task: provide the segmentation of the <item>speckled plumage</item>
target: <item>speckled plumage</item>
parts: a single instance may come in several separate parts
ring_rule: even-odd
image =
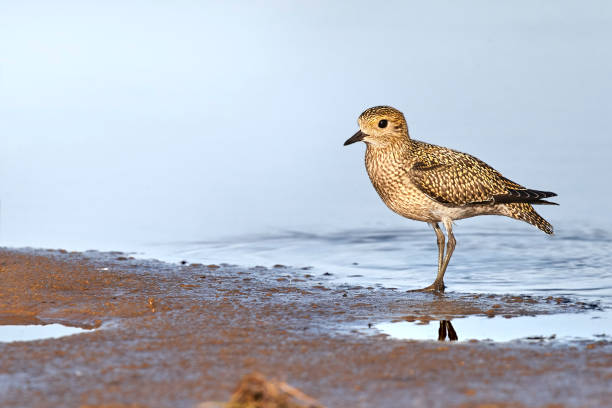
[[[505,202],[516,196],[517,201],[522,200],[522,191],[526,200],[533,196],[533,202],[542,201],[537,199],[549,197],[550,193],[529,190],[507,179],[485,163],[470,155],[419,141],[410,139],[398,145],[394,144],[380,148],[368,146],[366,153],[366,167],[370,178],[375,188],[387,206],[402,216],[412,219],[429,222],[441,222],[446,217],[455,220],[481,215],[503,215],[529,222],[551,235],[553,231],[552,227],[548,222],[538,215],[530,204],[517,202]]]
[[[473,156],[450,149],[411,139],[405,119],[401,112],[391,107],[381,106],[367,109],[359,118],[360,131],[344,144],[363,141],[367,144],[365,159],[367,171],[374,187],[387,206],[395,212],[407,218],[430,223],[436,230],[440,246],[437,223],[443,221],[449,233],[449,245],[452,238],[451,221],[481,215],[502,215],[531,223],[548,234],[553,234],[553,227],[533,210],[532,204],[553,204],[542,199],[557,195],[551,192],[528,189],[502,176],[499,172]],[[445,267],[440,257],[439,271],[443,277]]]

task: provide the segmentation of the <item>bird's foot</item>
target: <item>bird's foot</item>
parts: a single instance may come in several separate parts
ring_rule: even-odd
[[[444,283],[445,282],[436,280],[433,284],[421,289],[410,290],[409,292],[425,292],[440,293],[444,293],[445,287]]]

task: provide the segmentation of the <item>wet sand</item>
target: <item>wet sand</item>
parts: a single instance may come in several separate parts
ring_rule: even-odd
[[[205,401],[227,401],[242,376],[256,371],[274,380],[285,381],[329,407],[580,407],[607,406],[612,399],[612,345],[607,341],[520,343],[398,341],[377,333],[368,325],[393,320],[431,320],[432,340],[437,339],[438,319],[449,319],[476,314],[508,317],[556,313],[580,313],[596,306],[561,298],[459,294],[434,295],[375,288],[339,287],[326,284],[327,276],[314,276],[306,269],[220,266],[191,264],[179,265],[133,259],[123,253],[108,253],[2,249],[0,253],[0,324],[60,323],[97,330],[64,338],[26,342],[0,343],[0,407],[114,406],[149,407],[193,407]]]

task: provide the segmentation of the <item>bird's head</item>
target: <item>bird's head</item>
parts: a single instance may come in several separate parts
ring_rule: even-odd
[[[400,143],[409,139],[408,128],[403,113],[396,109],[388,106],[377,106],[368,109],[361,114],[358,119],[359,131],[344,143],[345,146],[359,141],[363,141],[367,144],[377,147],[382,147],[399,142]]]

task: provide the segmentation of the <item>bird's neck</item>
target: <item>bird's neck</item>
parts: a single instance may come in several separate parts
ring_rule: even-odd
[[[373,144],[367,143],[366,154],[366,162],[369,160],[378,160],[387,164],[388,165],[394,163],[402,163],[410,157],[413,143],[411,139],[406,139],[408,140],[394,141],[383,144]]]

